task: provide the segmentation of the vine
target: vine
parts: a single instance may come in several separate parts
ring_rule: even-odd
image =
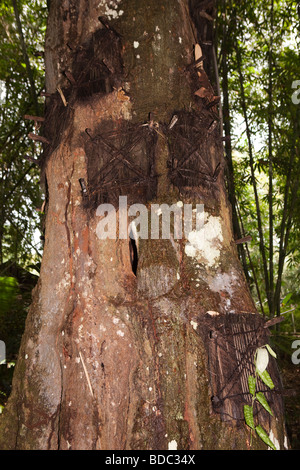
[[[275,451],[276,447],[263,427],[259,425],[255,425],[253,411],[255,401],[258,401],[263,408],[273,417],[273,414],[268,402],[263,392],[257,392],[257,378],[259,377],[266,386],[272,390],[274,388],[274,384],[269,374],[266,369],[269,361],[269,354],[274,357],[277,358],[276,354],[268,344],[256,349],[254,357],[255,371],[255,376],[249,375],[248,378],[248,383],[249,391],[252,397],[252,401],[251,405],[244,405],[244,416],[246,424],[251,428],[251,439],[252,437],[252,431],[255,431],[265,444],[266,444]]]

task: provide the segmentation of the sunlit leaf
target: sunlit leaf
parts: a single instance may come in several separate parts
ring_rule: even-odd
[[[255,395],[256,381],[255,377],[254,377],[250,375],[248,377],[248,384],[249,390],[252,396],[254,396]]]
[[[289,295],[288,293],[282,301],[282,304],[285,305],[289,302],[293,294],[294,293],[289,293]]]
[[[276,450],[276,448],[274,444],[269,437],[269,436],[265,430],[259,425],[255,427],[255,430],[260,438],[271,448],[274,450]]]
[[[274,387],[274,384],[268,372],[269,371],[264,370],[263,374],[262,372],[261,374],[258,370],[258,374],[260,378],[263,382],[266,385],[271,389],[275,388]]]
[[[258,392],[257,394],[256,392],[256,397],[259,402],[269,413],[269,414],[273,416],[273,414],[267,400],[265,396],[262,392]]]
[[[253,414],[253,407],[248,405],[244,405],[244,415],[246,424],[252,429],[254,429],[255,428]]]
[[[266,347],[271,356],[274,356],[272,357],[277,358],[277,355],[276,354],[269,344],[266,344]]]

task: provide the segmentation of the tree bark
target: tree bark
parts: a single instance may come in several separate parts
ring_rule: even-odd
[[[47,94],[44,135],[51,144],[45,146],[42,164],[48,196],[44,253],[39,283],[34,291],[14,377],[12,394],[0,423],[0,447],[19,449],[157,449],[246,449],[250,447],[249,431],[243,423],[242,408],[246,393],[241,384],[239,354],[249,353],[246,370],[256,348],[266,339],[259,321],[238,258],[232,233],[231,212],[223,182],[223,151],[213,90],[203,69],[194,59],[195,34],[187,0],[170,2],[166,0],[65,1],[51,0],[45,53]],[[128,206],[134,203],[146,204],[150,212],[150,204],[204,204],[204,234],[190,229],[184,239],[136,239],[137,271],[134,275],[130,253],[135,244],[121,237],[100,240],[97,233],[99,203],[113,204],[121,221],[118,205],[119,197],[127,195]],[[259,417],[268,432],[272,432],[281,448],[285,438],[281,403],[277,393],[272,402],[277,414],[272,420],[260,412]],[[254,343],[243,350],[232,338],[232,324],[245,340],[250,336]],[[256,323],[256,334],[244,333],[248,321]],[[265,446],[254,437],[252,449]],[[273,366],[274,380],[279,387],[279,377]],[[210,9],[202,21],[209,21]],[[201,88],[202,97],[194,95]]]

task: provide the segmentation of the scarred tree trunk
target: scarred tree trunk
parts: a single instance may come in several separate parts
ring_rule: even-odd
[[[242,272],[232,234],[231,214],[223,182],[223,149],[218,126],[217,102],[201,61],[195,64],[194,47],[197,42],[187,0],[97,0],[52,0],[45,49],[47,99],[43,134],[50,143],[45,145],[42,168],[48,195],[44,254],[40,278],[34,293],[14,377],[12,394],[0,424],[0,448],[32,449],[246,449],[250,446],[249,430],[243,423],[243,404],[249,402],[246,385],[255,349],[266,342],[266,330],[257,315]],[[97,227],[101,219],[97,207],[103,203],[113,204],[119,217],[119,196],[127,196],[128,207],[135,203],[147,205],[150,215],[150,205],[166,203],[180,208],[184,204],[204,204],[204,227],[197,231],[190,227],[184,238],[150,239],[151,219],[149,214],[149,238],[131,242],[120,235],[121,227],[117,226],[117,239],[100,239]],[[285,438],[281,402],[277,395],[270,396],[275,418],[260,411],[256,418],[283,448]],[[270,365],[277,391],[280,385],[276,367]],[[212,9],[199,16],[209,25]],[[253,438],[252,448],[261,447],[261,441]]]

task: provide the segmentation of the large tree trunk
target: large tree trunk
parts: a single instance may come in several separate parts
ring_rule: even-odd
[[[48,196],[44,254],[40,278],[34,293],[14,377],[12,393],[0,425],[0,448],[42,449],[249,449],[249,429],[243,424],[243,404],[250,401],[245,383],[256,347],[267,342],[267,334],[250,296],[238,258],[232,234],[231,213],[223,182],[223,154],[215,96],[201,63],[195,63],[193,48],[197,40],[187,0],[133,0],[99,1],[51,0],[45,53],[47,94],[44,135],[50,143],[45,148],[42,167]],[[127,196],[127,203],[152,204],[204,204],[204,226],[197,231],[190,228],[184,239],[141,239],[131,242],[118,234],[116,239],[99,239],[97,207],[102,203],[112,203],[118,211],[119,196]],[[275,417],[259,412],[258,419],[283,448],[284,432],[281,401],[275,393],[270,398]],[[271,371],[277,390],[281,386],[273,363]],[[253,438],[252,449],[262,445]],[[209,27],[209,17],[199,15]]]

